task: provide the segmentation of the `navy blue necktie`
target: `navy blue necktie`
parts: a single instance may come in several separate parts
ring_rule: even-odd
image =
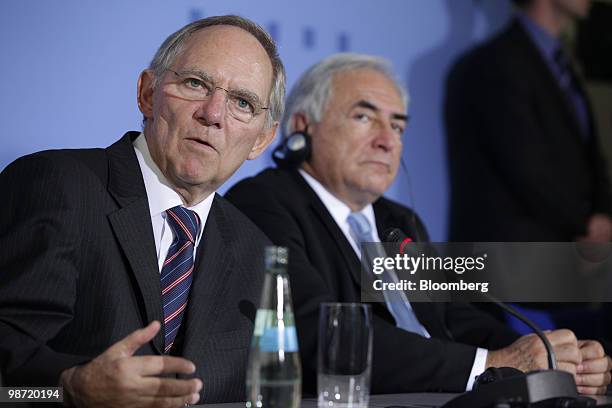
[[[164,350],[167,354],[172,346],[181,323],[187,303],[190,288],[193,277],[195,240],[200,229],[200,220],[196,213],[181,206],[176,206],[166,211],[168,223],[174,232],[174,239],[170,247],[160,275],[164,318],[164,335],[165,343]]]
[[[570,61],[566,54],[562,48],[558,48],[554,54],[554,60],[558,70],[558,79],[560,86],[568,101],[572,109],[578,124],[580,128],[581,134],[584,140],[588,140],[590,133],[590,128],[588,108],[586,101],[586,97],[583,92],[577,76],[572,69]]]

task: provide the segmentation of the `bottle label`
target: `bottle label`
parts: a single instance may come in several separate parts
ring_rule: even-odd
[[[261,351],[266,352],[276,352],[278,351],[293,352],[298,352],[298,345],[296,329],[292,318],[289,318],[279,324],[275,317],[275,312],[271,310],[259,309],[257,312],[254,331],[254,335],[259,344]],[[288,323],[289,321],[292,323],[288,326],[283,326],[282,323]]]
[[[274,314],[272,310],[264,309],[258,309],[256,315],[255,325],[254,330],[254,335],[258,337],[263,336],[264,330],[267,326],[271,326],[274,319]]]
[[[298,347],[297,336],[295,326],[290,326],[283,329],[276,327],[269,327],[265,329],[263,334],[260,339],[260,348],[262,352],[275,352],[279,351],[292,352],[298,352]]]

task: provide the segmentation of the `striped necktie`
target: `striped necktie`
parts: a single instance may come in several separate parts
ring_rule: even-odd
[[[194,264],[194,248],[196,238],[200,229],[200,220],[196,213],[181,206],[177,206],[166,210],[168,224],[172,229],[175,237],[170,247],[160,275],[162,300],[164,317],[164,334],[165,344],[164,351],[168,353],[174,342],[187,304],[189,291],[192,280]]]
[[[420,335],[429,338],[430,336],[424,326],[419,322],[409,301],[403,291],[390,290],[386,290],[383,294],[389,311],[395,319],[397,327]],[[367,218],[362,213],[354,212],[348,215],[347,221],[350,227],[352,234],[359,244],[370,244],[365,246],[361,245],[362,250],[364,250],[363,256],[368,260],[369,265],[374,257],[386,256],[382,245],[371,245],[375,242],[372,233],[372,228]],[[393,269],[390,270],[386,269],[380,276],[383,282],[391,283],[392,282],[397,283],[398,279],[397,275]]]

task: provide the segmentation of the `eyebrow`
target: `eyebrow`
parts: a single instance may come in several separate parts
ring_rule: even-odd
[[[245,99],[259,105],[260,106],[265,107],[261,101],[258,95],[251,91],[245,88],[240,88],[236,89],[228,89],[229,93],[234,96]],[[209,82],[214,84],[215,82],[212,76],[206,72],[199,69],[187,69],[179,72],[184,75],[187,74],[193,75],[198,77],[204,81]]]
[[[374,112],[380,112],[380,110],[377,106],[370,102],[366,100],[361,100],[359,101],[352,106],[355,107],[359,107],[371,110]],[[407,122],[408,120],[408,116],[407,114],[399,113],[391,113],[390,117],[392,118],[390,119],[401,120]]]

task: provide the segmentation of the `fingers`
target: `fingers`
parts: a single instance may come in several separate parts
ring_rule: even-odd
[[[113,345],[92,361],[72,371],[67,371],[64,377],[68,378],[68,374],[73,373],[72,377],[76,385],[70,389],[70,394],[81,406],[181,407],[187,404],[196,404],[199,399],[199,393],[202,388],[202,381],[198,379],[159,378],[158,375],[171,374],[191,374],[195,372],[195,364],[183,358],[167,356],[133,356],[136,350],[153,339],[160,329],[160,323],[155,321],[145,327],[135,331]]]
[[[136,372],[140,375],[145,376],[150,376],[162,374],[191,374],[195,372],[196,367],[192,362],[184,358],[168,356],[137,356],[132,359]]]
[[[576,365],[580,364],[583,360],[581,351],[576,345],[570,344],[564,344],[553,347],[556,357],[557,362],[560,363],[562,362],[569,363]]]
[[[602,395],[606,393],[608,388],[604,386],[600,387],[591,387],[579,386],[577,387],[578,393],[585,395]]]
[[[135,331],[113,345],[102,354],[106,357],[109,357],[113,359],[123,357],[132,356],[140,347],[153,339],[159,330],[161,326],[158,321],[153,321],[147,326],[141,329]]]
[[[558,364],[565,363],[569,363],[575,366],[572,368],[565,364],[564,365],[565,369],[563,370],[576,374],[576,365],[580,364],[583,360],[583,356],[578,346],[578,341],[575,335],[571,330],[565,329],[558,329],[560,330],[546,331],[545,334],[553,347]]]
[[[575,376],[577,372],[577,367],[575,364],[562,362],[558,362],[557,366],[559,370],[567,372]]]
[[[576,386],[606,387],[610,383],[611,375],[609,371],[604,373],[592,374],[580,374],[576,375]]]
[[[592,340],[578,340],[578,346],[580,349],[583,359],[586,360],[597,359],[605,357],[605,351],[603,347],[599,342]]]
[[[590,340],[582,340],[577,342],[583,358],[583,363],[578,365],[577,369],[576,382],[579,393],[588,395],[605,394],[612,378],[610,371],[612,368],[612,361],[609,356],[605,355],[605,351],[599,342]]]
[[[151,396],[170,397],[184,397],[199,393],[202,388],[202,381],[198,379],[191,379],[187,380],[183,379],[175,379],[152,377],[143,379],[143,395]]]
[[[197,393],[182,397],[167,397],[163,398],[157,397],[147,397],[143,398],[142,402],[143,402],[142,406],[158,408],[178,408],[186,406],[187,404],[192,405],[196,404],[199,400],[199,395]]]
[[[597,359],[585,360],[578,366],[577,371],[578,373],[583,374],[600,373],[609,372],[612,368],[612,361],[609,356],[605,356]]]
[[[571,330],[565,329],[560,329],[558,330],[550,331],[546,331],[545,334],[552,346],[558,346],[566,344],[572,344],[577,347],[578,341],[575,335]]]

